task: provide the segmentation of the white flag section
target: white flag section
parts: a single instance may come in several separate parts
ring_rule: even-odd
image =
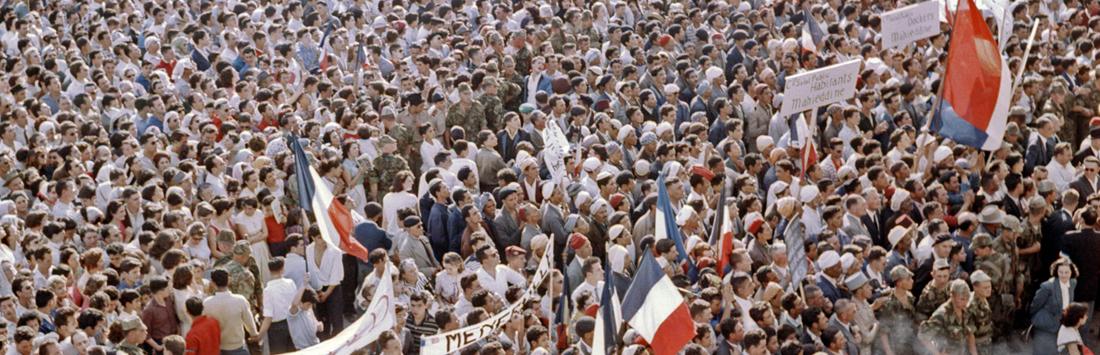
[[[375,292],[365,314],[338,334],[330,339],[311,347],[299,351],[291,354],[334,354],[341,355],[348,354],[361,349],[375,341],[383,331],[393,328],[396,321],[395,316],[392,276],[389,268],[386,268],[376,287]]]
[[[860,69],[861,61],[857,59],[817,69],[787,77],[785,87],[781,109],[779,115],[785,117],[808,110],[851,98],[855,93],[856,80]]]
[[[557,124],[552,121],[547,123],[546,127],[542,133],[545,141],[545,145],[543,155],[546,165],[551,175],[551,181],[560,183],[567,174],[564,159],[570,151],[570,145],[565,135]]]
[[[545,252],[527,290],[518,300],[483,322],[445,333],[423,338],[421,345],[421,354],[447,354],[456,352],[485,338],[491,336],[506,323],[510,320],[513,314],[524,311],[520,306],[524,305],[531,297],[535,296],[536,291],[550,274],[551,269],[550,264],[551,260],[550,256],[554,254],[550,246]]]
[[[886,12],[881,15],[882,23],[882,44],[884,48],[891,48],[905,46],[915,41],[933,36],[940,33],[940,23],[938,15],[942,6],[938,1],[927,1]]]

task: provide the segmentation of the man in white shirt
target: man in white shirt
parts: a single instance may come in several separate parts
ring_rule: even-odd
[[[291,305],[297,295],[298,286],[290,279],[284,277],[284,257],[276,257],[267,263],[270,271],[271,279],[265,286],[263,294],[263,317],[258,334],[253,340],[257,340],[266,334],[271,353],[285,353],[295,350],[291,340],[287,319],[289,315]]]
[[[579,297],[587,292],[593,296],[595,300],[599,300],[602,294],[604,283],[603,277],[604,271],[599,259],[597,258],[589,258],[584,261],[582,268],[585,278],[583,282],[575,288],[570,298],[576,303]]]
[[[54,193],[57,195],[58,199],[51,210],[51,215],[56,218],[70,217],[74,220],[80,220],[79,215],[73,202],[76,196],[73,183],[71,180],[61,180],[55,186]]]
[[[303,238],[299,235],[292,235],[286,239],[289,250],[284,261],[284,270],[283,275],[294,282],[296,287],[300,288],[305,286],[308,280],[306,280],[307,266],[304,256],[306,247]]]
[[[484,288],[495,294],[501,299],[506,299],[506,293],[508,288],[508,284],[502,272],[499,271],[498,267],[502,267],[506,268],[506,266],[500,265],[499,258],[499,254],[495,248],[489,245],[482,245],[475,253],[476,256],[482,267],[476,272],[479,284]]]
[[[318,297],[321,302],[318,306],[324,325],[324,331],[335,334],[344,328],[344,307],[343,294],[341,290],[341,282],[344,277],[341,252],[330,247],[322,240],[319,227],[315,225],[310,227],[309,234],[313,242],[306,249],[307,272],[310,276],[310,285],[318,291]],[[329,338],[322,335],[322,339]]]
[[[1073,155],[1072,148],[1069,143],[1064,142],[1056,145],[1053,159],[1046,165],[1049,179],[1055,186],[1058,191],[1064,191],[1069,188],[1070,183],[1076,178],[1076,169],[1071,163]]]

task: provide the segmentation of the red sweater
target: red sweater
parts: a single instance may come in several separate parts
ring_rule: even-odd
[[[203,315],[193,319],[192,326],[186,337],[186,354],[191,355],[216,355],[220,354],[220,325],[216,319]]]

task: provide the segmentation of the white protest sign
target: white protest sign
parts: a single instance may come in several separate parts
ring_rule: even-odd
[[[522,297],[501,311],[482,322],[449,332],[423,338],[421,345],[421,354],[448,354],[456,352],[485,338],[493,335],[511,319],[513,315],[523,311],[522,307],[530,298],[535,296],[536,290],[549,275],[551,270],[550,263],[552,252],[552,246],[547,248],[537,270],[531,279],[531,283]]]
[[[848,99],[854,95],[856,82],[860,67],[860,60],[853,60],[787,77],[782,101],[782,105],[779,115],[785,117],[822,106]]]
[[[570,146],[566,137],[559,126],[554,121],[549,121],[542,133],[545,141],[543,156],[545,163],[552,177],[551,181],[560,182],[567,174],[564,159],[570,151]]]
[[[395,315],[392,279],[390,268],[385,268],[384,274],[379,280],[367,310],[360,318],[335,336],[323,342],[291,354],[350,354],[367,346],[378,338],[383,331],[393,328],[396,322]]]
[[[939,12],[941,8],[941,3],[937,1],[927,1],[886,12],[881,15],[882,25],[881,35],[883,48],[892,48],[906,45],[914,41],[930,37],[940,33],[940,25]]]

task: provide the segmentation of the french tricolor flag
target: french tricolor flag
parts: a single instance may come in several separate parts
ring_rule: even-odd
[[[622,305],[622,318],[649,343],[656,355],[673,355],[678,353],[684,345],[691,341],[695,334],[694,322],[679,290],[661,269],[651,251],[643,251],[644,255],[636,275],[625,296]]]
[[[942,102],[932,121],[932,130],[961,144],[989,151],[998,149],[1003,141],[1012,96],[1011,89],[1011,77],[1007,63],[1001,55],[996,42],[973,0],[966,0],[959,3],[950,42],[942,89]]]
[[[689,258],[679,226],[675,224],[676,212],[672,206],[666,185],[666,176],[663,171],[658,177],[657,186],[658,190],[657,205],[655,223],[655,240],[667,239],[671,239],[675,242],[675,246],[678,253],[677,260],[681,267],[686,261],[688,274],[692,281],[695,281],[697,270],[693,261]]]
[[[288,139],[295,158],[295,172],[298,189],[298,198],[300,207],[305,211],[313,215],[320,229],[322,238],[329,246],[344,253],[353,255],[363,261],[368,260],[368,250],[364,247],[351,235],[356,223],[357,216],[334,197],[326,184],[309,162],[297,136],[289,135]]]
[[[718,254],[717,259],[717,273],[722,277],[732,264],[731,255],[734,249],[734,225],[728,212],[727,197],[728,192],[723,182],[717,209],[717,215],[715,216],[709,243],[716,246]]]

